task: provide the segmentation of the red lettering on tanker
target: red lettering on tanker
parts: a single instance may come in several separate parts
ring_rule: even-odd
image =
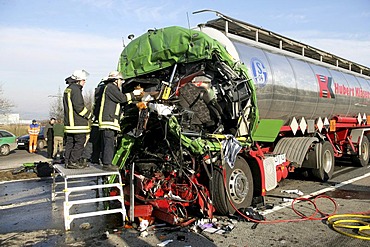
[[[329,77],[321,75],[316,74],[317,79],[319,84],[320,92],[320,97],[323,98],[335,98],[335,96],[332,90],[332,77]]]
[[[359,93],[354,92],[359,90],[357,90],[358,88],[355,90],[355,88],[347,87],[343,85],[337,84],[339,83],[334,83],[335,94],[344,95],[353,97],[355,96],[357,96],[355,95]]]
[[[349,87],[333,82],[333,78],[331,77],[316,74],[317,79],[319,84],[320,92],[320,97],[323,98],[335,98],[335,95],[343,95],[352,97],[365,98],[370,98],[370,92],[362,89],[361,87]],[[333,93],[332,85],[334,85],[334,91]]]
[[[363,88],[355,87],[355,95],[356,97],[365,98],[370,98],[370,92],[362,89]]]

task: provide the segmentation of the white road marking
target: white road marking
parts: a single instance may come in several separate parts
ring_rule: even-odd
[[[370,176],[370,172],[368,173],[363,175],[359,177],[353,178],[349,180],[339,183],[334,186],[322,189],[318,191],[310,193],[309,195],[306,195],[299,198],[311,198],[329,191],[332,191],[343,186],[347,185],[362,179]],[[266,215],[280,210],[291,206],[293,204],[290,202],[286,202],[278,206],[276,206],[272,209],[264,210],[266,211],[261,212],[261,214]],[[297,203],[299,202],[298,200]]]
[[[28,205],[42,203],[46,202],[50,202],[52,200],[48,198],[44,198],[44,199],[33,200],[19,203],[14,203],[7,205],[0,206],[0,210],[16,208],[16,207],[20,207]]]
[[[38,177],[36,178],[21,179],[17,180],[3,181],[0,182],[0,184],[10,183],[17,182],[29,181],[34,180],[40,180],[40,178]]]

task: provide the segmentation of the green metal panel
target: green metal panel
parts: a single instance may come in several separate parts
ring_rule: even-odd
[[[122,73],[124,78],[127,79],[167,68],[177,63],[188,63],[198,61],[204,59],[211,59],[216,53],[219,58],[233,68],[235,67],[233,59],[223,46],[217,41],[211,38],[206,34],[199,31],[173,26],[155,30],[149,31],[130,42],[121,53],[118,69]]]
[[[252,136],[253,141],[270,142],[274,142],[284,122],[283,120],[273,119],[260,119],[255,132]]]

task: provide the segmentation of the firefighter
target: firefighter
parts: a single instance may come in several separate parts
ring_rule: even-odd
[[[47,142],[47,158],[52,158],[54,145],[54,131],[53,127],[55,123],[56,119],[53,117],[51,117],[44,130],[44,135],[45,139]]]
[[[100,82],[95,89],[94,97],[93,116],[93,121],[91,127],[90,141],[92,145],[92,150],[90,158],[92,164],[100,164],[102,145],[101,136],[101,132],[99,128],[99,124],[98,120],[100,109],[101,101],[107,78],[103,78]]]
[[[64,112],[64,128],[66,136],[65,155],[65,160],[66,168],[73,169],[81,169],[86,167],[87,163],[82,159],[82,155],[86,140],[86,136],[90,131],[89,120],[92,116],[91,112],[85,107],[84,100],[82,94],[82,89],[86,82],[87,77],[89,74],[84,70],[76,70],[71,76],[65,79],[68,85],[64,92],[63,100]]]
[[[143,89],[135,89],[133,92],[124,94],[121,91],[121,87],[123,82],[123,78],[121,73],[117,71],[113,71],[109,73],[102,95],[98,120],[102,138],[102,161],[104,170],[118,170],[118,167],[113,165],[112,162],[114,156],[115,148],[115,139],[117,134],[120,130],[120,122],[122,111],[120,104],[130,103],[135,96],[139,96],[143,94]]]
[[[32,122],[29,126],[28,128],[29,140],[29,153],[36,153],[37,146],[38,136],[40,132],[40,126],[37,122],[36,120],[32,120]]]

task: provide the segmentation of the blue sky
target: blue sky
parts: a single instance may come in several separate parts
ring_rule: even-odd
[[[0,83],[5,97],[15,104],[14,113],[20,113],[22,119],[45,119],[49,117],[49,105],[56,99],[48,96],[57,94],[59,89],[63,91],[65,87],[64,80],[76,69],[85,69],[91,74],[83,91],[91,91],[100,80],[112,70],[116,69],[119,56],[123,48],[123,41],[128,42],[126,37],[130,34],[140,35],[149,29],[175,25],[191,27],[217,17],[212,13],[192,14],[192,12],[203,9],[212,9],[232,17],[264,28],[337,55],[370,68],[370,0],[309,0],[256,0],[222,1],[200,0],[196,1],[158,0],[154,1],[122,0],[0,0]]]

